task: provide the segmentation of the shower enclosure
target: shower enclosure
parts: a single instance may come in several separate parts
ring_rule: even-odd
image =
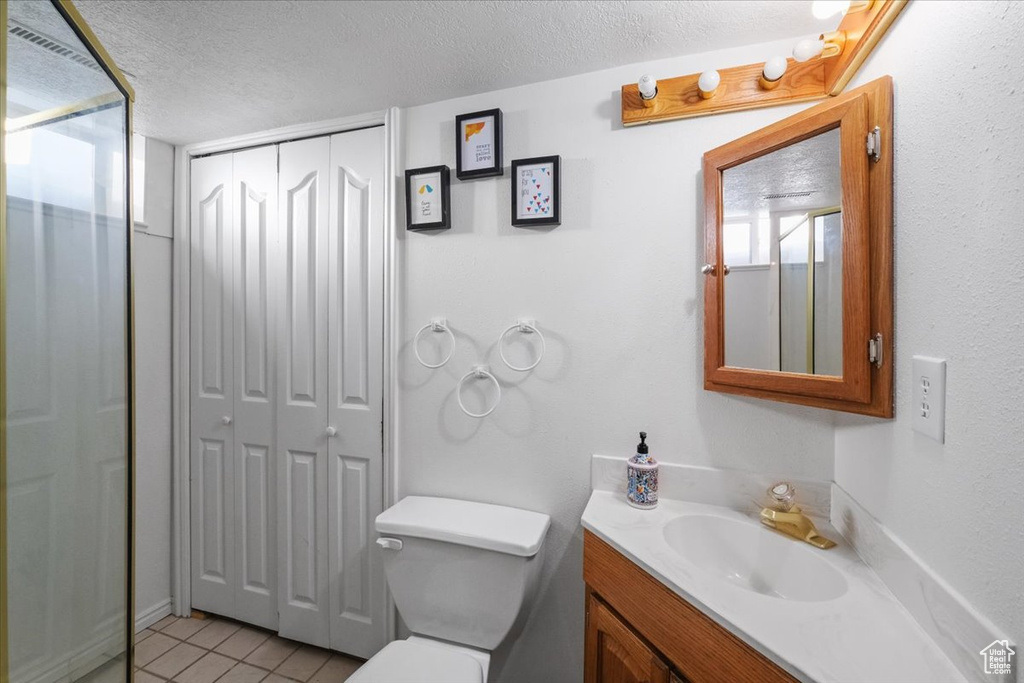
[[[0,105],[2,165],[0,173],[0,434],[0,683],[51,683],[61,681],[125,681],[131,679],[133,466],[130,141],[132,89],[70,3],[64,0],[4,0],[0,2]]]

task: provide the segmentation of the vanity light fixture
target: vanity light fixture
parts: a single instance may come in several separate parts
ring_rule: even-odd
[[[837,56],[842,53],[846,42],[845,31],[835,31],[819,35],[817,39],[807,38],[800,41],[793,48],[793,58],[798,62],[805,62],[819,56],[824,58]]]
[[[698,86],[701,98],[706,99],[713,97],[721,81],[720,73],[714,70],[709,70],[701,73],[698,80]]]
[[[771,90],[776,88],[779,84],[788,67],[788,62],[786,58],[777,54],[765,62],[759,81],[760,87],[765,90]]]
[[[638,88],[641,99],[645,106],[653,106],[653,101],[657,95],[657,81],[648,74],[643,74],[638,81]]]
[[[671,77],[631,82],[621,87],[621,120],[624,127],[819,99],[840,95],[909,0],[845,0],[841,2],[822,2],[810,7],[817,15],[836,17],[822,22],[838,24],[832,32],[812,34],[795,46],[793,58],[777,59],[773,56],[770,60]]]

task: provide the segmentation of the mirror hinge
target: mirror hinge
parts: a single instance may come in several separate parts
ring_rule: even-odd
[[[883,338],[881,333],[876,333],[868,342],[868,355],[869,361],[877,367],[881,369],[883,362]]]
[[[867,135],[866,148],[868,156],[875,162],[879,161],[881,156],[881,142],[880,127],[876,126]]]

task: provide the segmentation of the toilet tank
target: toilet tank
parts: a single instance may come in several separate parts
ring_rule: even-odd
[[[521,615],[525,617],[535,592],[543,557],[543,542],[550,523],[549,515],[509,507],[444,498],[409,496],[379,515],[376,521],[388,585],[402,618],[413,633],[491,651],[506,637]]]

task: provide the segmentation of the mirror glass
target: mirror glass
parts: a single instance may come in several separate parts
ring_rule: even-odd
[[[842,226],[839,128],[835,128],[722,171],[723,205],[721,237],[726,275],[724,279],[725,361],[726,366],[772,371],[841,376],[843,365],[842,332]]]

